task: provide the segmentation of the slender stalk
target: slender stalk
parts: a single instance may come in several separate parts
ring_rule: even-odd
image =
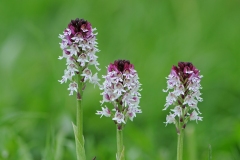
[[[182,160],[183,154],[183,141],[184,133],[184,129],[180,128],[179,129],[178,139],[177,150],[177,160]]]
[[[77,113],[76,117],[77,129],[77,136],[80,143],[84,148],[83,132],[83,108],[81,104],[82,102],[82,82],[80,81],[81,79],[80,75],[78,75],[77,83],[78,83],[77,101]]]
[[[184,126],[184,118],[185,112],[186,110],[182,108],[185,108],[181,105],[182,110],[181,112],[181,116],[180,114],[179,120],[177,124],[177,132],[178,136],[177,151],[177,160],[182,160],[183,158],[183,145],[184,129],[186,127],[182,127]]]
[[[123,138],[123,130],[121,129],[120,131],[118,128],[118,124],[117,126],[117,160],[125,160],[124,153]]]
[[[77,121],[76,119],[77,123],[77,128],[78,128],[77,130],[78,136],[77,136],[81,144],[83,144],[83,110],[81,104],[82,101],[79,99],[77,99],[77,119],[76,117]]]

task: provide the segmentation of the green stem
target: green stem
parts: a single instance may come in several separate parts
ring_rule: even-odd
[[[124,152],[123,139],[123,130],[122,129],[120,130],[118,129],[118,125],[116,125],[117,127],[117,160],[125,160],[124,156]]]
[[[84,145],[83,142],[84,144],[83,139],[83,109],[81,104],[82,100],[82,87],[81,76],[78,74],[77,82],[78,84],[77,100],[77,115],[76,119],[77,118],[78,138],[80,142],[80,144],[83,146]]]
[[[81,105],[81,101],[82,103],[81,99],[77,99],[77,119],[76,117],[77,121],[77,128],[78,128],[77,130],[78,136],[77,136],[79,140],[79,141],[83,146],[83,109]]]
[[[177,160],[182,160],[183,154],[183,142],[184,132],[184,128],[183,130],[180,124],[178,136],[177,152]]]

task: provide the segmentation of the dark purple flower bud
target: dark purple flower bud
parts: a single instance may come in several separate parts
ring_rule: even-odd
[[[118,71],[122,72],[126,69],[129,69],[130,61],[126,60],[116,60],[115,62],[114,60],[114,65],[117,67]]]
[[[77,35],[82,36],[82,37],[87,39],[88,38],[92,36],[93,35],[92,31],[92,27],[91,24],[83,19],[78,19],[78,18],[75,20],[71,20],[71,21],[68,26],[68,27],[71,31],[71,38]]]
[[[179,62],[178,65],[178,67],[177,67],[179,71],[179,76],[183,78],[183,80],[184,80],[191,77],[193,73],[194,74],[198,76],[199,72],[199,70],[198,70],[194,67],[192,63],[188,62]],[[174,68],[174,70],[178,70],[175,68]],[[177,66],[173,66],[175,67]]]
[[[185,123],[182,127],[184,130],[186,128],[186,124]]]

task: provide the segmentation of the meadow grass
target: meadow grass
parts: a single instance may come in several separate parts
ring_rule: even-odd
[[[140,105],[143,113],[138,115],[134,122],[127,125],[124,131],[125,156],[127,160],[171,160],[176,158],[176,143],[177,139],[173,125],[165,127],[165,121],[166,113],[161,111],[164,107],[166,95],[162,91],[166,86],[165,76],[169,74],[171,66],[179,61],[189,61],[194,63],[199,69],[204,77],[201,83],[204,101],[198,106],[203,114],[203,122],[186,127],[186,134],[190,134],[184,138],[184,160],[201,160],[209,158],[209,144],[211,144],[213,159],[221,160],[240,159],[240,117],[239,110],[240,98],[239,68],[240,36],[240,6],[239,1],[235,0],[201,1],[196,0],[172,1],[139,1],[135,0],[127,1],[72,1],[49,1],[45,0],[32,2],[25,0],[20,2],[16,1],[0,1],[1,21],[0,29],[0,73],[1,77],[0,92],[0,159],[7,160],[56,160],[76,159],[74,136],[71,123],[76,117],[76,104],[75,97],[68,97],[67,84],[61,86],[58,82],[65,67],[57,58],[62,52],[60,48],[58,35],[70,20],[79,17],[91,21],[92,25],[98,29],[99,61],[101,70],[98,75],[105,75],[107,65],[115,59],[130,59],[138,72],[143,89]],[[100,109],[100,91],[89,84],[83,93],[87,95],[83,101],[84,111],[84,132],[86,153],[90,159],[96,156],[96,160],[103,160],[114,159],[116,155],[116,136],[114,124],[106,118],[99,119],[94,113]]]

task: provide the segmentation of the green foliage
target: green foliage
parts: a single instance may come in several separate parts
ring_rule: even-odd
[[[208,160],[212,160],[212,149],[210,143],[209,145],[209,156]]]
[[[176,65],[178,61],[191,61],[200,71],[203,76],[202,83],[203,102],[198,105],[202,113],[203,121],[198,123],[190,122],[186,129],[186,135],[184,139],[183,160],[191,160],[193,156],[197,160],[208,159],[208,144],[212,145],[212,157],[217,160],[240,159],[240,115],[239,110],[240,98],[239,68],[240,36],[240,2],[236,0],[214,0],[210,1],[190,0],[176,1],[172,0],[164,1],[159,0],[145,1],[134,0],[128,1],[100,1],[91,0],[85,1],[65,0],[51,1],[43,0],[39,1],[17,0],[8,1],[2,0],[0,4],[1,18],[0,32],[0,73],[1,77],[0,92],[0,159],[7,160],[57,160],[76,159],[75,141],[71,122],[75,121],[76,105],[76,96],[68,96],[67,84],[61,85],[58,81],[63,74],[66,62],[57,59],[62,53],[59,47],[60,40],[57,35],[62,33],[70,20],[78,17],[86,19],[96,28],[98,33],[97,37],[100,51],[98,55],[101,70],[99,75],[106,74],[106,66],[116,59],[128,59],[134,64],[139,75],[143,90],[140,105],[143,113],[138,115],[133,122],[129,121],[124,130],[125,158],[129,160],[171,160],[176,158],[177,138],[174,125],[165,126],[164,122],[167,112],[161,111],[164,107],[166,94],[161,91],[166,88],[166,77],[169,73],[172,65]],[[83,122],[86,154],[89,159],[103,160],[116,159],[116,140],[115,125],[107,118],[96,116],[95,112],[100,109],[100,90],[87,83],[83,99],[84,118]]]
[[[78,138],[78,136],[77,129],[78,131],[77,127],[78,126],[76,126],[72,123],[74,131],[75,139],[76,146],[77,160],[86,160],[85,151],[84,146],[84,142],[83,140],[83,144],[81,144]]]

